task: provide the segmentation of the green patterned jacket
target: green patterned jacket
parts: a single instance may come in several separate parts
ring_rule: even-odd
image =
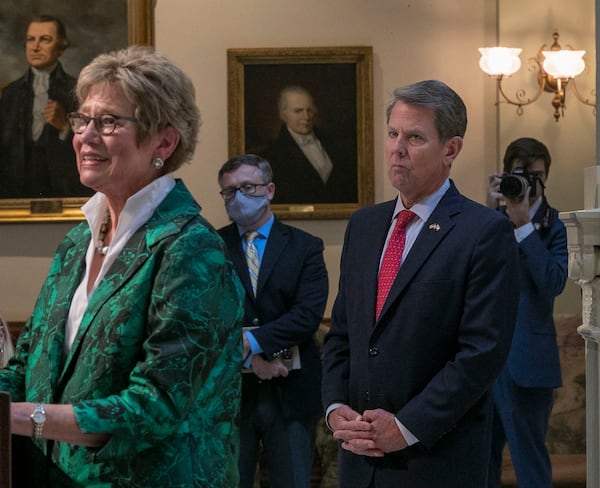
[[[178,182],[146,224],[133,235],[93,294],[70,352],[63,358],[64,329],[72,296],[82,277],[90,232],[85,222],[72,229],[59,246],[33,312],[20,336],[14,357],[6,370],[0,372],[0,389],[10,391],[14,401],[73,404],[78,424],[85,433],[110,433],[111,439],[99,450],[60,442],[34,441],[37,453],[50,452],[52,468],[59,467],[58,476],[66,474],[74,486],[105,487],[192,487],[231,488],[237,485],[238,423],[240,396],[241,332],[243,290],[224,252],[224,245],[212,226],[199,215],[200,209],[182,182]],[[57,475],[32,462],[26,475],[34,477],[26,486],[54,486],[48,479]]]

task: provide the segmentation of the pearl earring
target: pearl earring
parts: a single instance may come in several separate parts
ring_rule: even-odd
[[[164,161],[162,158],[156,157],[158,158],[153,159],[152,163],[155,168],[157,169],[161,169],[164,165]]]

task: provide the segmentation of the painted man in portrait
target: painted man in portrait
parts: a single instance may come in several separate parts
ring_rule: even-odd
[[[342,140],[333,140],[316,127],[317,108],[311,94],[303,87],[296,85],[288,85],[281,91],[278,104],[279,116],[282,122],[278,137],[264,152],[264,156],[270,163],[276,176],[275,182],[277,190],[273,203],[279,204],[344,203],[354,203],[358,201],[357,184],[357,156],[356,145],[347,143]]]
[[[0,97],[0,198],[49,198],[87,196],[92,192],[80,184],[72,143],[72,135],[66,114],[76,109],[76,102],[72,93],[76,80],[64,71],[59,59],[69,44],[64,24],[57,17],[46,15],[33,17],[28,26],[25,41],[25,53],[29,65],[24,75],[3,88]]]

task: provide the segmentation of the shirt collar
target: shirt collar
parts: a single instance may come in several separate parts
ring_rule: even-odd
[[[274,222],[274,218],[275,218],[273,213],[271,213],[270,218],[261,226],[255,230],[259,237],[267,239],[270,234],[271,229]],[[240,237],[242,237],[246,234],[247,230],[236,223]]]
[[[135,194],[129,197],[120,215],[115,237],[113,240],[119,235],[123,233],[132,233],[148,220],[162,201],[175,185],[175,180],[171,174],[167,174],[155,180],[140,190]],[[94,237],[104,217],[104,213],[106,206],[106,197],[102,192],[97,192],[82,206],[82,210],[87,220]]]
[[[304,145],[316,142],[316,137],[314,133],[314,132],[305,135],[299,134],[293,131],[293,130],[286,126],[288,131],[292,137],[298,145]]]
[[[31,68],[32,72],[34,75],[34,77],[40,77],[45,78],[49,77],[58,64],[59,63],[57,63],[53,65],[44,69],[39,69],[32,66]]]
[[[441,186],[433,193],[413,205],[410,209],[413,212],[424,222],[426,222],[441,199],[450,187],[450,182],[448,177]],[[401,196],[399,193],[393,215],[393,220],[405,208],[402,202]]]

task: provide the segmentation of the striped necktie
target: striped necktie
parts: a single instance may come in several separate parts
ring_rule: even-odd
[[[416,215],[416,214],[408,210],[402,210],[397,217],[395,227],[393,231],[384,254],[378,279],[376,310],[376,320],[378,319],[382,309],[399,269],[405,245],[406,233],[406,227]]]
[[[254,241],[259,234],[255,231],[250,232],[246,233],[246,250],[245,254],[251,283],[254,296],[256,296],[258,277],[259,269],[260,265],[258,251],[254,243]]]

